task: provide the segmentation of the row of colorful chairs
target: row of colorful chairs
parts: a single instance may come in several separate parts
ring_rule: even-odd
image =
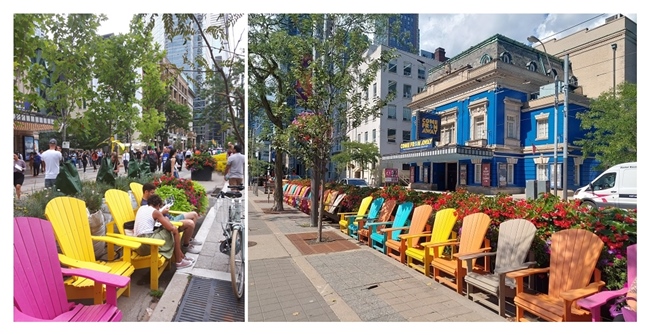
[[[599,292],[605,284],[601,279],[596,264],[603,249],[603,241],[593,233],[580,229],[567,229],[553,234],[550,249],[551,260],[548,268],[534,268],[535,262],[526,262],[536,231],[535,224],[525,219],[509,220],[499,224],[496,251],[492,251],[490,243],[486,236],[491,224],[491,218],[483,213],[474,213],[463,218],[459,239],[453,229],[457,221],[456,209],[443,209],[434,213],[430,205],[423,205],[413,208],[413,203],[405,202],[397,206],[394,200],[387,201],[369,196],[362,200],[357,212],[340,214],[339,224],[341,232],[454,289],[471,300],[477,300],[476,290],[496,297],[498,302],[487,306],[497,309],[501,316],[505,316],[506,297],[514,298],[517,321],[525,321],[524,312],[530,313],[548,321],[600,321],[600,307],[608,301],[624,294],[627,290]],[[533,292],[525,287],[524,278],[540,274],[548,274],[549,284],[548,293]],[[636,244],[628,248],[628,283],[636,277]],[[495,258],[492,270],[491,256]],[[433,214],[433,223],[428,225]]]
[[[106,226],[106,236],[92,236],[85,202],[79,199],[63,196],[52,199],[47,205],[45,211],[46,221],[38,218],[20,217],[14,218],[14,283],[21,283],[14,286],[14,321],[120,321],[123,315],[116,307],[117,297],[130,295],[130,276],[138,269],[150,269],[150,290],[157,290],[159,278],[165,268],[170,269],[172,261],[158,254],[158,248],[165,243],[161,240],[137,237],[127,235],[123,224],[135,220],[135,211],[129,194],[121,190],[112,189],[105,192],[106,203],[113,219]],[[96,259],[93,241],[106,242],[107,260]],[[141,256],[134,251],[144,244],[150,246],[151,252],[149,256]],[[67,301],[93,299],[93,305],[85,306]],[[116,248],[122,248],[121,256],[117,257]],[[172,222],[178,226],[182,223]]]

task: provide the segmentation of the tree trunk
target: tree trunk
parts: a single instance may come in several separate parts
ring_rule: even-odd
[[[282,174],[281,174],[283,166],[283,156],[281,150],[276,150],[275,168],[275,181],[274,200],[274,204],[271,211],[283,211],[283,203],[282,180]],[[269,156],[271,153],[269,151]]]

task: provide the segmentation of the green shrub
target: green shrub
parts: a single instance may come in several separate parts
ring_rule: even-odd
[[[171,196],[175,197],[174,198],[174,203],[170,210],[178,211],[187,212],[196,210],[188,201],[184,191],[180,189],[167,185],[157,187],[156,194],[160,196],[163,200]]]

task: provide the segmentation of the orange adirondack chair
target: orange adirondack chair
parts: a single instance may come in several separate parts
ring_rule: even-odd
[[[388,239],[385,244],[386,248],[386,254],[402,263],[406,263],[406,253],[405,253],[407,246],[406,242],[409,235],[421,234],[424,230],[427,223],[434,209],[429,205],[424,204],[419,206],[414,209],[411,223],[408,228],[408,233],[399,235],[399,240]],[[385,234],[395,229],[405,229],[406,227],[400,228],[385,228],[380,230]]]
[[[507,277],[516,279],[516,295],[514,299],[516,310],[516,321],[525,321],[524,312],[526,311],[548,321],[560,322],[565,321],[591,321],[591,315],[589,311],[581,308],[576,304],[578,300],[596,293],[606,284],[600,280],[600,271],[595,267],[603,248],[604,242],[596,235],[586,230],[580,229],[568,229],[554,233],[551,237],[550,267],[544,268],[532,268],[508,273]],[[549,273],[549,285],[548,294],[538,293],[537,294],[524,292],[524,277],[542,273]]]
[[[450,287],[456,289],[457,293],[462,294],[464,285],[464,278],[467,272],[467,263],[463,262],[459,257],[471,254],[490,251],[491,247],[489,241],[485,237],[491,221],[490,217],[483,213],[476,213],[466,216],[463,220],[460,235],[460,241],[435,243],[426,246],[432,250],[432,258],[431,265],[433,268],[433,278],[437,281]],[[476,264],[475,259],[471,261],[473,272],[485,272],[484,269]],[[452,251],[451,255],[443,255],[442,252],[444,246],[452,246]],[[484,256],[484,263],[489,267],[490,262],[489,255]],[[442,273],[453,276],[453,279],[443,275]],[[458,251],[454,251],[456,246]]]
[[[371,246],[370,237],[370,230],[365,226],[367,223],[378,222],[388,222],[392,221],[391,217],[393,216],[393,213],[397,205],[397,200],[387,200],[383,205],[380,211],[378,218],[374,220],[372,219],[365,219],[358,221],[359,228],[358,231],[358,240],[361,242],[365,242],[369,247]]]
[[[452,230],[457,220],[457,214],[455,209],[448,208],[438,211],[435,215],[435,219],[431,233],[412,234],[408,234],[403,237],[406,244],[406,249],[405,253],[407,258],[406,262],[408,266],[413,268],[423,273],[428,277],[430,274],[430,265],[432,258],[432,249],[425,247],[428,245],[432,245],[436,243],[452,242],[456,240],[455,235],[450,240],[450,235],[452,234]],[[423,243],[417,243],[423,237],[427,240]],[[442,253],[444,247],[439,247],[437,252]]]

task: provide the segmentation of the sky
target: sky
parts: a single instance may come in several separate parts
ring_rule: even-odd
[[[432,52],[439,47],[444,48],[447,57],[451,58],[490,37],[497,33],[526,44],[530,44],[526,38],[532,35],[539,38],[542,42],[555,38],[561,38],[586,28],[592,28],[604,24],[606,18],[615,14],[608,13],[596,13],[592,14],[420,14],[419,18],[420,34],[420,48]],[[637,18],[636,14],[621,13],[636,22]]]
[[[102,35],[112,33],[117,34],[129,32],[129,23],[134,13],[104,13],[108,19],[102,22],[102,23],[98,29],[98,34]],[[247,34],[244,32],[247,25],[247,21],[245,16],[236,22],[232,32],[233,47],[236,41],[240,41],[237,47],[240,50],[247,45]]]

